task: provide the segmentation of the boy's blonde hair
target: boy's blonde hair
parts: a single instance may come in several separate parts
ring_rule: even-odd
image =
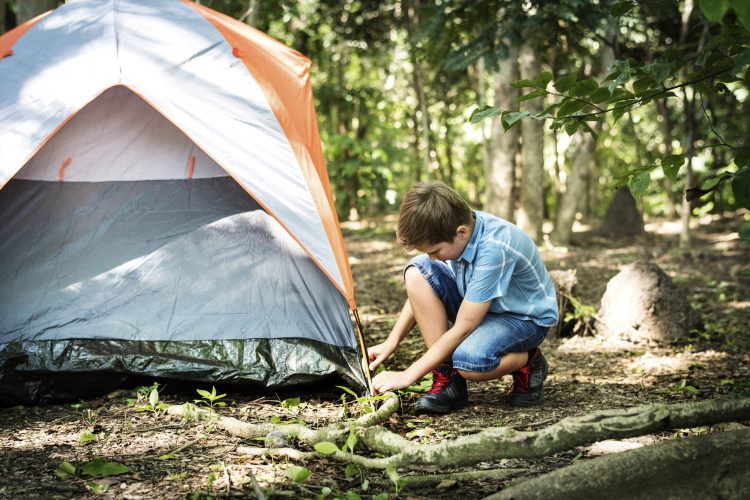
[[[406,194],[401,205],[397,230],[397,240],[404,249],[411,250],[418,246],[427,245],[433,245],[444,242],[453,242],[458,228],[462,225],[470,227],[473,220],[472,212],[469,206],[458,193],[443,183],[438,181],[416,183]]]

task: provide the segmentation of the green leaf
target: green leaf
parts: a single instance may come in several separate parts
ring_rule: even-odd
[[[311,471],[309,469],[291,464],[288,464],[286,470],[285,476],[290,479],[296,483],[302,483],[311,475]]]
[[[587,96],[598,89],[599,87],[598,83],[594,80],[590,79],[586,79],[576,83],[572,88],[569,94],[573,97],[580,97]]]
[[[657,82],[662,82],[670,76],[672,69],[672,65],[667,63],[657,62],[649,65],[642,68],[642,72],[652,78]]]
[[[569,100],[564,100],[562,106],[557,110],[556,117],[561,118],[569,116],[578,111],[584,108],[587,104],[586,102],[578,99],[567,99]]]
[[[345,468],[345,478],[349,479],[359,474],[359,468],[357,465],[353,464],[347,464]]]
[[[734,67],[733,74],[739,71],[746,65],[750,64],[750,48],[743,52],[734,59]]]
[[[743,168],[736,173],[732,182],[732,191],[735,198],[735,202],[738,207],[742,207],[750,209],[750,168]]]
[[[730,5],[730,0],[699,0],[699,5],[700,9],[708,20],[715,22],[720,22],[723,18]]]
[[[158,460],[163,460],[161,461],[168,460],[174,460],[180,458],[176,455],[172,454],[165,454],[158,457]]]
[[[637,173],[630,178],[628,185],[632,194],[634,198],[638,199],[644,195],[650,183],[650,173],[647,171],[643,171]]]
[[[630,107],[628,106],[623,106],[625,107],[618,108],[613,110],[612,113],[613,118],[615,124],[625,113],[625,112],[629,111]]]
[[[200,389],[196,389],[196,392],[201,396],[206,399],[210,400],[212,396],[211,397],[211,393],[205,390]]]
[[[577,80],[577,76],[574,74],[570,74],[557,80],[554,85],[559,92],[564,93],[570,89],[574,85]]]
[[[155,388],[150,391],[149,396],[149,403],[152,407],[156,407],[159,401],[159,395],[158,391]]]
[[[629,12],[634,8],[636,4],[631,0],[629,1],[621,1],[614,4],[610,10],[611,15],[614,17],[620,17],[625,14]]]
[[[750,166],[750,148],[741,148],[739,153],[734,156],[734,163],[740,168],[746,167]]]
[[[345,386],[335,386],[338,388],[354,397],[355,399],[359,397],[359,395],[354,391],[352,389]]]
[[[519,88],[536,87],[536,83],[534,81],[526,79],[521,79],[515,81],[511,83],[511,86]]]
[[[107,484],[94,482],[90,482],[86,483],[86,487],[92,491],[94,493],[103,493],[107,491],[109,487]]]
[[[593,102],[597,104],[610,99],[612,95],[610,91],[607,87],[600,87],[589,95],[589,99]]]
[[[530,114],[527,112],[504,112],[501,118],[504,130],[508,130],[520,121],[524,116],[528,116]]]
[[[396,470],[396,469],[391,466],[387,466],[386,471],[387,475],[389,478],[393,483],[398,485],[401,479],[401,477]]]
[[[676,179],[680,169],[685,162],[686,158],[685,155],[678,154],[680,155],[670,155],[662,159],[661,163],[662,169],[665,175],[666,176],[674,181]]]
[[[294,397],[296,398],[289,398],[281,402],[281,406],[285,408],[292,408],[300,406],[302,400],[298,397]]]
[[[335,443],[326,441],[322,441],[314,444],[314,449],[319,453],[326,455],[332,455],[339,451],[340,451],[338,447]]]
[[[516,99],[515,102],[522,102],[531,99],[547,95],[546,91],[542,89],[538,89],[533,91],[532,91]]]
[[[504,111],[498,108],[493,107],[488,105],[485,105],[480,108],[475,109],[472,113],[470,117],[470,123],[475,124],[485,119],[502,115]]]
[[[577,131],[579,127],[580,123],[578,120],[568,120],[564,127],[567,134],[570,136],[574,135]]]
[[[633,87],[634,93],[638,96],[651,93],[655,93],[660,90],[657,84],[652,77],[644,77],[633,82]]]
[[[750,3],[746,0],[732,0],[731,3],[732,7],[741,23],[746,29],[750,31]]]
[[[97,436],[92,433],[89,431],[84,431],[79,437],[79,443],[82,444],[86,444],[90,442],[95,441],[97,440]]]
[[[549,82],[553,80],[553,74],[549,71],[544,71],[536,78],[535,83],[538,87],[542,88],[546,87]]]
[[[114,476],[129,473],[130,469],[126,466],[120,463],[104,460],[106,459],[97,458],[81,465],[81,474],[85,476],[99,477]]]
[[[349,450],[352,454],[357,443],[357,438],[353,428],[352,428],[346,441],[344,447]]]
[[[750,241],[750,221],[743,223],[740,227],[738,231],[738,233],[740,237],[743,241]]]
[[[55,472],[58,478],[65,479],[65,478],[74,477],[76,474],[76,467],[69,462],[65,461],[58,465]]]

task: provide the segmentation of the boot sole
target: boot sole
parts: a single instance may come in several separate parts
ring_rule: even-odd
[[[451,411],[460,409],[464,407],[469,403],[468,399],[460,401],[444,406],[428,403],[424,403],[420,404],[419,400],[417,401],[416,408],[416,413],[422,413],[443,414],[447,413]]]

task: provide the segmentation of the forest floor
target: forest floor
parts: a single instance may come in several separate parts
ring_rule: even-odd
[[[597,307],[608,281],[626,264],[647,256],[659,265],[678,285],[702,317],[704,328],[678,344],[648,347],[607,342],[589,334],[545,341],[542,348],[552,367],[545,385],[545,402],[541,406],[523,409],[510,408],[500,402],[509,380],[470,384],[470,406],[446,416],[414,415],[415,393],[402,394],[402,410],[389,421],[388,428],[420,443],[445,441],[497,425],[529,430],[545,427],[563,418],[599,410],[655,403],[750,396],[750,248],[736,236],[741,218],[730,219],[700,221],[693,234],[694,251],[688,256],[678,251],[677,223],[661,222],[647,224],[647,235],[626,243],[598,239],[585,232],[576,233],[576,244],[566,248],[545,247],[542,255],[549,269],[576,269],[579,283],[574,295],[583,303]],[[139,411],[147,402],[133,389],[123,389],[96,399],[52,406],[0,408],[0,498],[163,498],[256,497],[253,481],[263,487],[266,498],[372,498],[447,498],[451,497],[480,498],[505,487],[515,479],[451,481],[402,488],[399,493],[384,471],[347,471],[343,464],[320,460],[304,463],[244,456],[236,452],[239,445],[263,446],[262,442],[249,443],[214,429],[207,422],[179,426],[179,421],[160,412]],[[356,284],[357,299],[369,344],[384,340],[404,300],[400,274],[408,256],[394,242],[394,218],[386,218],[343,224]],[[329,388],[266,395],[230,390],[219,412],[253,422],[298,421],[315,428],[342,419],[341,390]],[[525,469],[523,476],[538,475],[596,455],[598,448],[583,447],[536,460],[499,460],[463,470],[505,467]],[[57,477],[61,462],[80,465],[99,458],[119,462],[130,471],[110,477]],[[411,334],[387,365],[393,369],[403,368],[423,351],[417,333]],[[195,388],[176,390],[168,387],[160,395],[162,403],[179,404],[196,399]],[[640,442],[652,442],[707,431],[696,428],[646,437]],[[304,467],[312,473],[301,485],[288,478],[291,464]]]

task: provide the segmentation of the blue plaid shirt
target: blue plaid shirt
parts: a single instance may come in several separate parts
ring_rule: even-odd
[[[531,320],[541,326],[553,326],[558,319],[556,294],[553,284],[542,262],[537,248],[532,239],[514,224],[484,212],[474,211],[475,223],[471,237],[459,260],[447,261],[454,272],[458,289],[464,300],[481,303],[492,301],[488,311],[494,313],[512,314],[523,319]]]

